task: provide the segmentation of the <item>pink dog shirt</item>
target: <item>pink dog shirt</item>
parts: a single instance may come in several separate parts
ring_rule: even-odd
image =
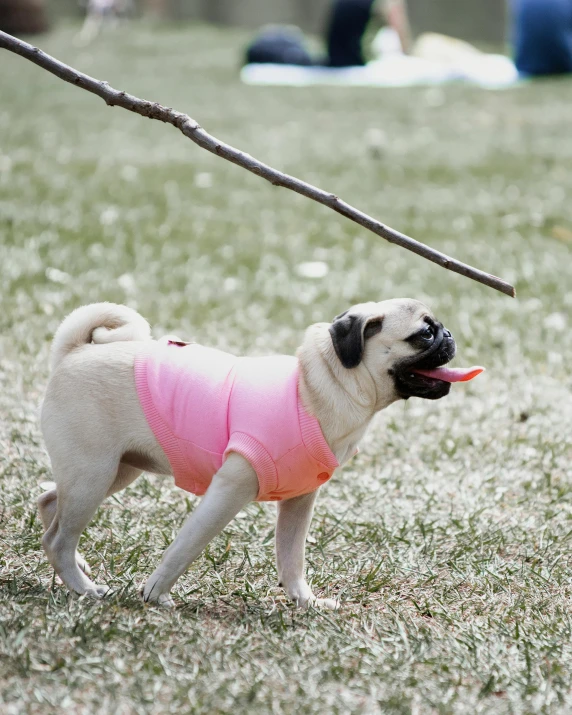
[[[318,421],[304,409],[298,395],[298,361],[295,357],[282,356],[255,358],[238,357],[196,344],[181,346],[170,344],[158,346],[137,356],[135,363],[135,381],[140,402],[151,429],[169,459],[177,486],[198,495],[204,494],[214,476],[230,452],[239,453],[247,459],[257,473],[259,484],[258,501],[281,500],[312,492],[329,479],[338,464],[323,435]]]

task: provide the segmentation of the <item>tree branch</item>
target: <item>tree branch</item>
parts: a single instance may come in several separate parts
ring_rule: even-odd
[[[390,242],[407,249],[447,269],[514,297],[515,291],[514,287],[497,277],[474,268],[425,245],[385,225],[341,200],[334,194],[322,190],[310,184],[276,170],[210,135],[195,121],[187,115],[153,102],[140,99],[125,92],[114,89],[106,82],[97,80],[76,70],[48,55],[39,49],[8,34],[0,31],[0,47],[22,56],[63,80],[99,96],[110,106],[118,106],[146,117],[173,125],[198,146],[265,179],[274,185],[287,188],[328,207]]]

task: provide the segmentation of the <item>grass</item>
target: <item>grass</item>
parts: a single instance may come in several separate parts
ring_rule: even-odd
[[[45,50],[114,86],[188,112],[215,135],[288,172],[327,188],[382,220],[444,251],[517,283],[516,302],[408,254],[315,204],[270,185],[198,149],[172,129],[113,108],[7,53],[0,54],[0,296],[0,698],[3,713],[258,713],[569,713],[572,707],[572,473],[571,469],[572,347],[570,81],[542,82],[495,94],[460,86],[400,90],[251,88],[239,84],[236,66],[245,35],[207,28],[157,29],[133,26],[102,37],[88,49],[73,48],[71,27],[37,40]],[[485,364],[488,373],[435,404],[414,400],[393,406],[379,416],[354,460],[322,491],[308,546],[308,573],[317,593],[340,597],[343,609],[333,614],[293,611],[275,582],[272,506],[250,505],[212,545],[176,587],[176,612],[142,607],[137,591],[195,503],[194,498],[149,475],[103,505],[81,543],[97,582],[108,582],[116,593],[101,604],[72,597],[55,578],[40,548],[41,528],[34,503],[51,471],[37,424],[37,408],[46,383],[49,341],[62,316],[78,305],[103,299],[126,302],[149,318],[157,336],[169,331],[239,353],[293,352],[310,322],[331,318],[355,301],[414,296],[428,303],[458,339],[459,364]],[[306,278],[297,269],[306,261],[324,261],[330,270],[325,279]],[[372,129],[384,134],[381,158],[368,145]]]

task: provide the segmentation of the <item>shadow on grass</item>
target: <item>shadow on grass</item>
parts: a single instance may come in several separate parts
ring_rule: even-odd
[[[54,581],[49,588],[39,579],[26,576],[22,577],[15,575],[0,579],[0,589],[3,595],[2,601],[10,603],[13,609],[22,606],[60,611],[65,614],[72,611],[78,616],[104,620],[111,615],[120,616],[149,614],[153,617],[166,618],[174,617],[183,622],[215,623],[225,627],[242,627],[255,621],[275,632],[302,627],[308,627],[315,619],[328,622],[340,629],[341,624],[336,623],[336,613],[344,613],[344,609],[334,612],[311,608],[304,610],[295,608],[284,596],[276,598],[271,595],[258,598],[240,588],[223,597],[213,593],[192,598],[176,596],[176,607],[172,609],[143,603],[137,587],[129,585],[113,590],[101,600],[76,595]],[[206,584],[204,588],[192,590],[208,592],[209,588]]]

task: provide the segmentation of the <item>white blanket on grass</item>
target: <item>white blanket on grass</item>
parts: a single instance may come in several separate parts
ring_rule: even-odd
[[[518,72],[514,64],[507,56],[481,53],[470,56],[465,56],[453,65],[429,60],[422,58],[397,54],[375,60],[362,67],[352,67],[339,69],[323,67],[312,67],[278,64],[248,64],[241,69],[241,79],[244,83],[252,85],[283,86],[305,86],[328,85],[373,87],[404,87],[438,85],[453,82],[463,82],[489,89],[501,89],[515,84],[518,80]]]

